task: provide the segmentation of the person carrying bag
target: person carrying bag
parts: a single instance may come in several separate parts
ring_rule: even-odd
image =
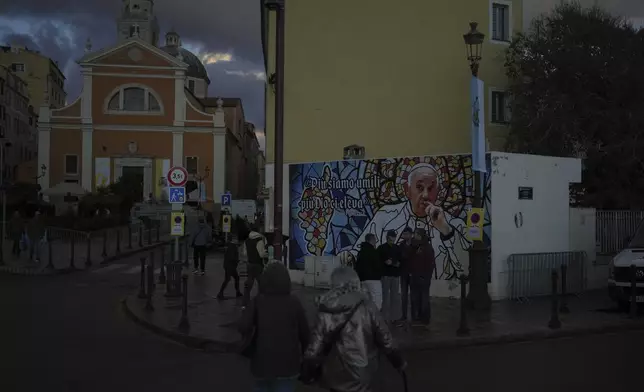
[[[384,353],[394,367],[400,371],[404,370],[406,364],[401,355],[386,324],[377,307],[363,290],[357,274],[352,268],[343,266],[335,269],[331,275],[331,290],[317,298],[318,320],[309,345],[305,353],[301,381],[306,383],[319,382],[321,386],[332,392],[370,392],[374,376],[378,370],[378,361],[379,353]]]

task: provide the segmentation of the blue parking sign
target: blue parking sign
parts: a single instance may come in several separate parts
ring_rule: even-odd
[[[169,191],[168,195],[169,199],[169,203],[176,204],[184,204],[186,200],[186,198],[185,187],[169,187]]]
[[[221,202],[222,206],[230,206],[232,198],[230,193],[226,193],[221,195]]]

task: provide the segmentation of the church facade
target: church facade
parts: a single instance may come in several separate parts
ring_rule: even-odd
[[[207,202],[217,201],[226,190],[226,173],[235,170],[233,161],[227,169],[226,150],[226,137],[230,130],[226,123],[224,99],[218,98],[210,99],[211,106],[207,107],[203,104],[210,81],[204,66],[195,55],[183,48],[178,34],[173,31],[166,34],[166,45],[158,48],[159,30],[153,11],[153,1],[125,0],[121,16],[117,23],[117,44],[94,52],[88,40],[85,56],[79,60],[83,79],[83,88],[79,98],[67,106],[51,110],[47,101],[40,107],[38,166],[45,165],[48,169],[38,180],[43,190],[61,183],[77,183],[89,192],[114,182],[126,175],[135,178],[140,185],[141,201],[153,195],[157,200],[165,197],[166,176],[170,166],[184,166],[189,173],[188,184],[189,200]]]

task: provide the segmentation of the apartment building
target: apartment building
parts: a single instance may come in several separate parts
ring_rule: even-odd
[[[2,141],[0,145],[0,161],[2,165],[0,172],[4,181],[15,182],[19,180],[19,165],[36,159],[37,155],[37,130],[36,126],[37,118],[34,109],[30,104],[28,87],[27,83],[9,68],[4,66],[0,65],[0,137]]]
[[[26,82],[28,87],[28,94],[32,106],[38,111],[43,102],[47,99],[51,108],[59,108],[66,105],[65,78],[57,62],[43,55],[38,51],[27,48],[28,47],[12,45],[14,46],[0,46],[0,64],[8,68]]]

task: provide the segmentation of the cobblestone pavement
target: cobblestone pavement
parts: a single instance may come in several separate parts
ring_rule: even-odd
[[[182,391],[191,392],[250,392],[252,381],[246,361],[235,355],[206,353],[190,349],[150,333],[124,317],[120,305],[121,299],[137,287],[139,277],[134,273],[124,273],[138,265],[138,259],[133,257],[118,261],[123,267],[82,274],[57,275],[50,277],[31,277],[0,275],[0,308],[2,312],[0,327],[0,391],[25,392],[138,392],[145,391],[168,392]],[[407,353],[410,391],[445,390],[452,392],[470,392],[476,390],[503,392],[567,392],[581,390],[588,392],[612,390],[635,390],[641,365],[636,359],[644,346],[644,332],[625,332],[514,344],[431,350]],[[402,392],[400,377],[384,363],[374,392]],[[300,387],[297,392],[319,391],[314,388]]]
[[[562,328],[554,331],[548,327],[551,314],[551,302],[547,299],[538,299],[528,303],[518,303],[506,301],[495,302],[489,315],[481,315],[471,311],[468,316],[470,335],[466,337],[458,337],[456,332],[460,324],[460,301],[455,299],[432,298],[432,323],[430,328],[392,328],[397,339],[403,347],[412,349],[492,343],[519,340],[528,340],[565,335],[571,333],[578,334],[633,327],[644,328],[644,316],[636,321],[629,319],[627,315],[616,311],[604,291],[595,291],[567,299],[571,314],[560,314]],[[188,335],[197,339],[186,339],[184,334],[178,330],[178,323],[181,317],[181,299],[169,299],[163,296],[164,285],[159,285],[153,300],[154,311],[145,311],[145,299],[140,299],[134,294],[127,298],[128,308],[136,318],[178,340],[197,347],[207,345],[208,341],[219,343],[220,349],[227,349],[240,338],[231,326],[238,319],[241,312],[241,300],[234,298],[234,289],[231,282],[225,292],[229,299],[222,301],[216,299],[223,276],[221,257],[208,257],[208,274],[204,276],[189,275],[188,313],[191,327]],[[314,298],[324,291],[294,285],[293,292],[303,303],[312,325],[315,321],[316,313]]]

